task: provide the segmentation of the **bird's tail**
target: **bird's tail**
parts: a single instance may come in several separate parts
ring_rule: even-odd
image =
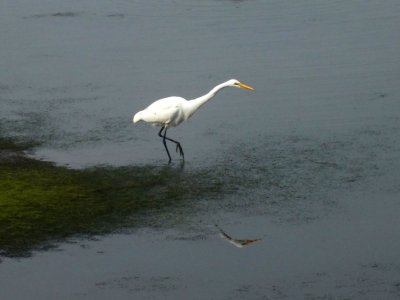
[[[136,113],[133,118],[133,123],[136,123],[142,120],[142,112],[140,111]]]

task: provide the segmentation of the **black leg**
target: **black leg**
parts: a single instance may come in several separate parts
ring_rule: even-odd
[[[162,139],[163,137],[163,143],[166,150],[167,154],[169,158],[169,163],[171,162],[171,158],[166,142],[166,133],[167,129],[166,127],[162,127],[158,134]],[[165,129],[164,135],[162,135],[162,131]]]
[[[176,145],[176,152],[180,151],[179,152],[180,156],[184,159],[184,153],[182,148],[180,142],[177,141],[167,137],[164,137],[168,140],[175,143]],[[166,132],[165,133],[166,135]]]
[[[180,156],[184,159],[184,153],[182,148],[180,142],[179,142],[168,137],[166,137],[167,128],[166,127],[162,127],[159,133],[159,136],[163,138],[163,142],[170,160],[169,161],[170,163],[171,159],[168,149],[166,145],[166,140],[168,140],[176,144],[176,149],[177,153],[179,151]],[[163,136],[162,134],[162,130],[165,129]]]

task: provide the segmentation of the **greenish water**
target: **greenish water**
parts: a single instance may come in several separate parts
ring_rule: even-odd
[[[128,226],[132,228],[137,221],[142,226],[146,225],[157,226],[157,215],[168,208],[179,205],[182,200],[196,198],[218,191],[221,187],[220,183],[212,180],[207,183],[197,184],[197,179],[201,174],[184,172],[182,167],[161,166],[101,167],[77,170],[26,157],[22,151],[30,149],[28,145],[17,144],[11,139],[0,138],[0,151],[9,155],[0,159],[0,254],[8,256],[27,256],[33,248],[51,247],[51,241],[62,239],[75,235],[86,235],[110,233]],[[178,222],[182,215],[174,215],[168,222]]]

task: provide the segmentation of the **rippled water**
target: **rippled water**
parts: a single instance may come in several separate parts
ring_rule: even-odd
[[[39,142],[31,156],[79,169],[108,166],[126,179],[135,178],[136,190],[154,201],[139,212],[126,214],[120,209],[110,210],[104,230],[94,230],[84,238],[78,238],[83,232],[77,229],[67,239],[54,243],[60,251],[35,251],[30,259],[2,258],[0,266],[0,298],[121,299],[397,299],[400,293],[399,176],[399,54],[398,30],[400,23],[400,5],[395,1],[331,1],[327,4],[316,1],[89,1],[62,1],[4,2],[0,11],[1,45],[0,96],[1,134]],[[229,78],[236,78],[255,87],[256,93],[226,88],[183,125],[169,131],[170,136],[182,141],[186,161],[183,165],[175,152],[170,166],[155,127],[131,124],[133,114],[158,98],[173,95],[194,98]],[[237,239],[262,238],[258,242],[239,250],[220,238],[214,223]],[[117,198],[121,207],[132,207],[136,200],[127,191],[122,197],[110,193],[107,205]],[[149,179],[157,183],[151,187],[142,183]]]

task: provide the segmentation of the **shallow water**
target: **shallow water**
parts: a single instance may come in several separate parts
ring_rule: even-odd
[[[140,213],[139,221],[126,221],[122,231],[119,223],[108,222],[108,234],[79,238],[80,232],[65,241],[58,241],[56,250],[33,252],[33,257],[20,259],[2,258],[0,266],[0,298],[9,299],[110,299],[315,299],[397,299],[400,293],[399,176],[399,98],[400,6],[397,1],[271,1],[35,1],[28,3],[4,1],[0,10],[0,29],[3,42],[0,48],[0,113],[2,134],[40,141],[31,156],[76,168],[103,165],[157,168],[153,180],[186,178],[185,187],[165,196],[168,205],[151,207]],[[171,136],[181,141],[185,151],[186,162],[183,166],[174,152],[172,166],[166,166],[167,158],[155,127],[131,124],[133,114],[158,98],[173,95],[194,98],[229,78],[236,78],[255,87],[256,93],[226,88],[182,126],[168,131]],[[240,249],[219,238],[215,223],[236,239],[262,238],[259,242]],[[148,193],[166,193],[162,186]],[[187,185],[194,191],[187,196]]]

